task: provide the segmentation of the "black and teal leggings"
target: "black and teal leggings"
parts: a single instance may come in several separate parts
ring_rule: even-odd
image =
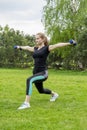
[[[39,92],[39,93],[44,94],[51,94],[51,90],[43,88],[43,81],[45,81],[48,77],[48,71],[46,70],[47,71],[43,71],[39,73],[35,74],[27,79],[26,84],[26,95],[30,95],[29,96],[32,94],[32,83],[34,83],[36,87]]]

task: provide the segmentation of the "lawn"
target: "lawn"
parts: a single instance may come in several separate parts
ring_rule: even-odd
[[[31,76],[33,70],[29,69],[0,69],[0,130],[87,130],[87,72],[83,71],[81,72],[71,71],[67,71],[49,70],[49,76],[48,80],[43,83],[45,87],[57,92],[59,94],[59,98],[54,102],[50,102],[49,99],[50,99],[50,95],[42,95],[38,93],[34,85],[33,86],[33,91],[31,99],[31,108],[23,110],[17,110],[17,109],[25,99],[26,79],[27,77]]]

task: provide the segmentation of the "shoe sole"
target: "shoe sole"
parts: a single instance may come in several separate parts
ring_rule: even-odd
[[[30,108],[30,106],[28,107],[22,108],[18,108],[18,110],[21,110]]]

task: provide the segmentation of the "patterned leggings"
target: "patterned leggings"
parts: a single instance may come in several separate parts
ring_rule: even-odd
[[[31,95],[32,93],[32,83],[34,83],[36,87],[39,92],[39,93],[44,94],[51,94],[51,90],[44,88],[43,87],[43,81],[45,81],[48,77],[48,71],[46,70],[44,71],[43,71],[39,73],[35,74],[27,79],[26,84],[26,95]]]

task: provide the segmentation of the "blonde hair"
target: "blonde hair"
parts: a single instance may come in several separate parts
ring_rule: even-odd
[[[42,40],[43,38],[44,45],[47,46],[48,44],[48,40],[44,33],[40,33],[42,32],[38,33],[35,35],[39,35]]]

